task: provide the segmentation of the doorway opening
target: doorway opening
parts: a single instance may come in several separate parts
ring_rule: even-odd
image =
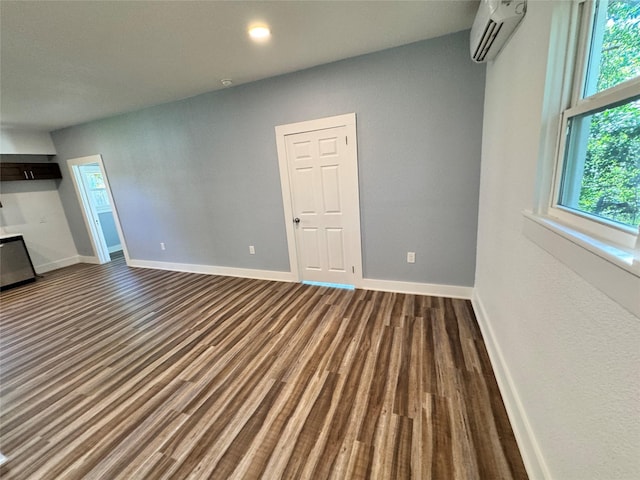
[[[129,259],[121,227],[115,206],[102,160],[99,154],[67,161],[78,199],[82,208],[83,216],[97,261],[101,264],[109,262],[113,259],[124,255],[128,264]]]

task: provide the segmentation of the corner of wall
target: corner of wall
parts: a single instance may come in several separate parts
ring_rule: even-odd
[[[503,401],[519,447],[529,478],[533,480],[551,480],[551,476],[524,408],[499,344],[493,330],[489,316],[481,299],[477,287],[473,292],[471,301],[490,359]]]

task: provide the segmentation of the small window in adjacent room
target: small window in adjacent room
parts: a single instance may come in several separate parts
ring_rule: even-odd
[[[596,231],[598,236],[629,246],[635,244],[640,222],[640,0],[598,0],[583,3],[573,76],[573,85],[570,106],[563,112],[561,141],[551,208],[582,224],[592,224],[587,230]]]

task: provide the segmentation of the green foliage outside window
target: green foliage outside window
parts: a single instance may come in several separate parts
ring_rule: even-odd
[[[631,226],[637,226],[640,222],[640,100],[636,100],[592,115],[581,187],[578,208],[586,212]],[[640,1],[616,1],[610,0],[608,8],[600,64],[597,91],[601,91],[640,75]]]

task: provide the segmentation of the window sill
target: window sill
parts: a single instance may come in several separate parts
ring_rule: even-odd
[[[640,317],[640,259],[635,251],[600,239],[573,228],[553,217],[537,215],[530,212],[524,212],[524,232],[525,236],[565,264],[583,278],[635,315]]]

